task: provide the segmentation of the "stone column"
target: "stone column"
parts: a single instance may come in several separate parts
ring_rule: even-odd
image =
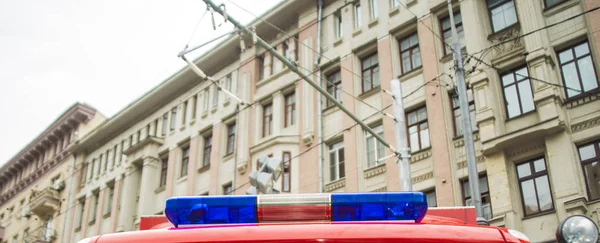
[[[165,198],[168,198],[172,196],[175,178],[176,168],[176,162],[179,160],[177,154],[178,156],[178,147],[176,146],[172,146],[169,151],[168,158],[168,164],[166,180],[165,191]]]
[[[120,204],[122,195],[123,177],[120,177],[115,181],[113,199],[110,222],[111,221],[109,232],[115,232],[117,231],[117,227],[120,213],[119,208],[120,210]]]
[[[125,174],[124,174],[122,191],[120,201],[120,207],[116,232],[120,232],[132,230],[134,221],[133,217],[135,208],[134,208],[137,198],[136,199],[137,183],[137,177],[135,172],[135,168],[131,166],[125,167]]]
[[[157,137],[156,130],[156,123],[157,122],[153,121],[150,123],[149,136]]]
[[[487,169],[487,173],[492,210],[494,217],[499,217],[499,218],[490,222],[491,225],[500,226],[520,230],[520,226],[516,225],[517,220],[519,216],[515,214],[512,202],[512,198],[510,190],[511,188],[511,178],[509,178],[508,173],[507,160],[503,152],[492,153],[487,155],[485,161]]]
[[[160,177],[159,172],[159,159],[152,157],[147,157],[143,159],[143,164],[141,172],[141,182],[139,199],[138,208],[137,207],[139,217],[146,215],[154,215],[153,208],[154,205],[153,200],[155,200],[154,190],[157,184],[156,179]]]
[[[99,235],[101,234],[102,224],[104,212],[104,208],[105,198],[107,194],[107,188],[105,187],[99,191],[98,200],[98,206],[96,209],[96,231],[95,235]]]

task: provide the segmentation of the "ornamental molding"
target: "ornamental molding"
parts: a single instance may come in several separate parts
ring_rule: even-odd
[[[431,157],[432,154],[431,149],[428,149],[428,150],[411,155],[410,163],[414,163],[428,158]]]
[[[466,160],[464,161],[458,162],[457,164],[457,168],[460,169],[466,168],[467,166]],[[482,156],[478,156],[477,158],[476,156],[476,162],[479,163],[483,163],[485,160],[486,159]]]
[[[386,192],[387,190],[387,186],[385,186],[371,191],[372,192]]]
[[[543,143],[541,144],[537,144],[526,147],[522,147],[511,151],[506,154],[507,158],[512,158],[521,155],[531,152],[545,149],[545,145]]]
[[[340,188],[345,187],[346,183],[344,178],[337,180],[329,183],[325,185],[324,191],[326,192],[330,192]]]
[[[374,176],[385,173],[387,170],[386,164],[384,163],[383,163],[368,169],[366,170],[365,170],[363,174],[365,179],[368,178],[374,177]]]
[[[595,118],[594,118],[586,120],[587,121],[580,122],[576,124],[571,125],[571,131],[574,132],[575,132],[593,127],[600,125],[600,116]]]
[[[429,179],[433,178],[433,172],[428,172],[428,173],[415,177],[412,178],[412,182],[413,184],[421,182],[426,180]]]

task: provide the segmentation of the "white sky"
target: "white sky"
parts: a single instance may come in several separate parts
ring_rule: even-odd
[[[88,103],[110,118],[127,105],[183,67],[185,63],[176,56],[189,40],[196,25],[206,7],[201,0],[27,0],[0,0],[0,138],[0,164],[4,164],[50,125],[59,115],[76,102]],[[213,31],[209,13],[203,19],[190,46],[196,45],[231,30],[232,26],[228,24]],[[260,15],[281,0],[233,0],[254,14]],[[229,14],[244,24],[255,18],[226,0],[213,0],[217,3],[225,2]],[[197,56],[210,47],[193,52],[192,58]],[[222,21],[222,17],[215,14],[215,20]]]

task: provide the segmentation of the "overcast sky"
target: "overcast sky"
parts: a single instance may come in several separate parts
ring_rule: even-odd
[[[107,117],[111,117],[127,105],[183,67],[185,63],[176,56],[189,40],[195,27],[206,8],[202,0],[0,0],[0,137],[0,164],[4,164],[50,125],[59,115],[76,102],[88,103]],[[228,24],[213,31],[209,13],[203,19],[190,46],[196,45],[231,30],[232,26]],[[261,14],[282,0],[233,0],[254,14]],[[251,21],[254,17],[225,0],[213,0],[217,3],[226,2],[228,14],[244,23]],[[193,57],[199,56],[208,47],[194,53]],[[217,21],[223,20],[215,15]]]

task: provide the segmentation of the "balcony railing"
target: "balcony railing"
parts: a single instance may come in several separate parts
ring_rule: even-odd
[[[30,232],[28,238],[27,236],[27,241],[23,241],[25,242],[32,243],[49,243],[56,239],[56,232],[55,230],[51,228],[47,228],[46,226],[42,226]]]

